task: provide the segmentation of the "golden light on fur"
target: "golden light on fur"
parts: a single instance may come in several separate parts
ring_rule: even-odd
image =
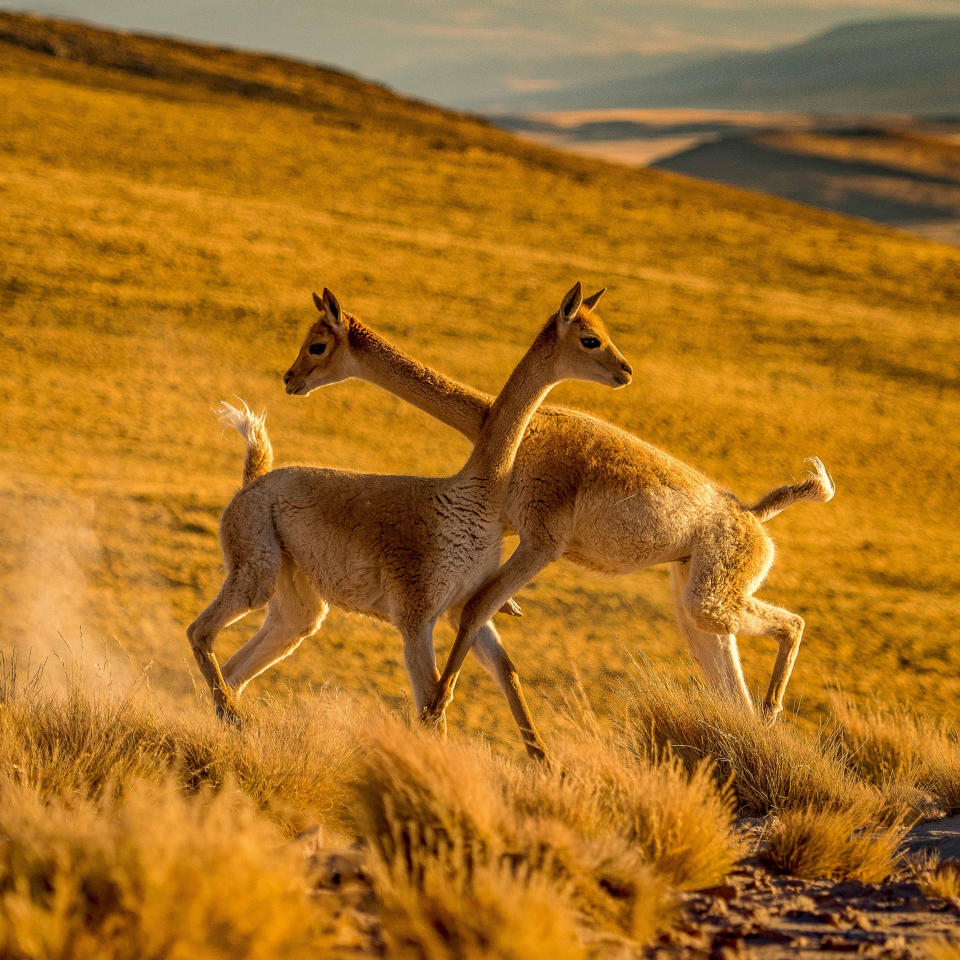
[[[772,563],[773,545],[759,525],[799,501],[827,502],[834,496],[834,484],[821,460],[810,458],[811,471],[802,482],[777,488],[749,508],[690,467],[616,427],[570,409],[550,407],[535,413],[518,453],[504,507],[503,520],[521,538],[517,550],[465,605],[455,641],[428,714],[440,724],[463,660],[480,631],[489,631],[492,615],[551,562],[564,556],[591,570],[617,574],[669,562],[678,626],[709,683],[753,711],[738,655],[736,633],[773,635],[779,647],[763,709],[773,719],[782,709],[785,690],[798,653],[803,626],[802,618],[752,597]],[[296,360],[284,376],[288,392],[303,396],[320,387],[352,378],[365,379],[404,399],[474,440],[479,437],[492,399],[419,363],[345,311],[327,288],[315,301],[322,318],[309,329]],[[603,290],[584,301],[595,307]]]
[[[582,379],[617,387],[630,383],[630,367],[612,343],[601,320],[584,303],[579,281],[566,295],[509,378],[490,409],[470,456],[460,472],[449,478],[396,477],[300,467],[265,472],[273,460],[262,417],[222,404],[222,415],[247,441],[242,488],[225,510],[219,527],[227,576],[217,597],[187,629],[191,646],[220,716],[237,719],[234,698],[251,680],[291,653],[320,627],[330,604],[392,623],[401,632],[406,667],[417,713],[432,703],[438,680],[432,629],[446,611],[456,613],[499,564],[502,511],[516,454],[529,420],[552,387],[563,379]],[[517,673],[489,620],[509,599],[501,597],[470,636],[484,629],[475,647],[482,664],[494,675],[505,694],[530,754],[543,757],[544,749],[525,702]],[[265,624],[221,669],[212,648],[220,629],[269,603]],[[335,298],[326,290],[319,307],[330,310],[328,328],[344,336],[347,329]],[[295,392],[308,392],[312,380],[295,365],[296,373],[286,379]],[[304,364],[317,340],[312,330],[296,363]]]

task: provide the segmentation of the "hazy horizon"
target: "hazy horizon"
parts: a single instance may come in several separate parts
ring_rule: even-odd
[[[404,93],[455,106],[470,106],[532,90],[545,90],[659,69],[715,53],[766,49],[797,41],[848,22],[890,18],[960,14],[960,5],[952,0],[911,0],[895,4],[881,0],[785,0],[760,4],[746,0],[639,0],[601,0],[588,4],[573,0],[534,5],[506,2],[481,3],[459,0],[441,5],[415,0],[386,5],[365,0],[334,0],[322,3],[306,0],[175,0],[159,5],[141,0],[45,0],[29,4],[0,2],[0,8],[83,20],[114,28],[162,34],[292,56],[349,71],[387,84]]]

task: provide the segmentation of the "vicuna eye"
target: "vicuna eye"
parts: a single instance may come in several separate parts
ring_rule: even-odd
[[[315,343],[310,346],[308,352],[313,355],[320,355],[324,353],[326,348],[326,343]]]
[[[601,346],[601,341],[597,338],[593,337],[583,337],[580,341],[585,348],[591,350],[596,349]]]

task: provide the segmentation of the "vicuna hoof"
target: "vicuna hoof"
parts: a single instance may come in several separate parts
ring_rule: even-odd
[[[760,711],[760,718],[766,725],[771,726],[777,722],[782,712],[782,706],[769,703],[764,703]]]
[[[237,707],[232,700],[221,695],[216,695],[214,699],[217,717],[221,720],[239,729],[244,725],[244,718]]]
[[[519,617],[523,617],[523,611],[518,602],[512,598],[508,600],[500,607],[499,612],[510,616]]]
[[[438,711],[432,705],[428,705],[421,710],[420,719],[421,723],[426,727],[436,729],[445,738],[447,729],[445,713],[442,709]]]

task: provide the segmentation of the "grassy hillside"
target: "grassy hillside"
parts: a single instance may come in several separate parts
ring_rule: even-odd
[[[681,456],[748,499],[799,473],[804,456],[821,455],[838,481],[838,498],[827,507],[800,506],[771,524],[780,556],[763,594],[804,615],[809,629],[787,699],[813,720],[836,682],[853,694],[902,698],[955,715],[960,685],[955,639],[960,607],[957,556],[959,253],[953,249],[779,201],[654,171],[629,170],[524,144],[477,121],[413,103],[352,78],[284,61],[0,15],[0,383],[5,406],[0,443],[2,644],[42,653],[83,646],[88,664],[107,653],[117,677],[149,667],[155,688],[177,699],[192,691],[195,673],[183,630],[219,586],[218,515],[240,480],[241,442],[220,436],[209,407],[234,393],[270,409],[269,426],[279,459],[381,471],[452,472],[467,454],[464,440],[369,385],[344,383],[301,401],[284,396],[280,379],[312,317],[310,290],[329,285],[345,305],[422,359],[494,392],[573,280],[610,288],[602,313],[637,375],[627,392],[564,385],[553,399],[584,407]],[[608,690],[632,654],[681,658],[663,570],[608,581],[559,563],[520,596],[527,617],[503,623],[503,635],[528,685],[535,714],[569,689],[574,669],[602,711],[618,709]],[[321,633],[258,685],[260,691],[296,680],[378,692],[392,704],[406,696],[399,642],[392,629],[332,611]],[[514,737],[491,681],[470,663],[449,719]],[[765,686],[774,655],[770,641],[744,640],[742,647],[750,683]],[[225,631],[218,649],[231,650],[255,625]]]

